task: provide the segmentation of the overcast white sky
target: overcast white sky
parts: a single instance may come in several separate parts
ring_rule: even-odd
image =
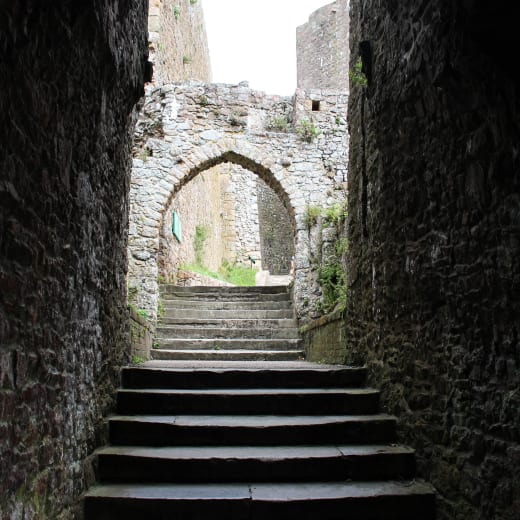
[[[334,0],[201,0],[205,18],[214,83],[236,83],[247,80],[252,88],[265,91],[270,94],[292,95],[296,87],[296,27],[306,22],[310,14],[317,9],[332,2]]]

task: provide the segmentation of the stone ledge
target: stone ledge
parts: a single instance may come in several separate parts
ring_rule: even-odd
[[[346,331],[343,313],[340,311],[333,312],[307,323],[299,328],[303,341],[307,361],[331,364],[344,364],[346,356]]]
[[[130,327],[130,335],[129,339],[130,343],[130,352],[132,360],[136,357],[146,360],[150,360],[150,353],[152,346],[154,329],[152,324],[138,314],[136,310],[128,306]]]
[[[342,311],[337,310],[313,320],[306,323],[300,327],[300,333],[303,334],[314,329],[321,327],[338,320],[342,319],[343,317]]]

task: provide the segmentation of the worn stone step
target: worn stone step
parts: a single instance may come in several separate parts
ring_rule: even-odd
[[[385,414],[367,415],[293,416],[253,415],[248,416],[234,415],[170,415],[114,416],[109,419],[110,439],[113,445],[136,445],[140,446],[219,445],[305,445],[328,444],[386,444],[395,442],[395,418]]]
[[[179,330],[190,329],[194,327],[204,328],[219,331],[217,330],[223,328],[246,329],[262,329],[269,328],[271,329],[280,328],[284,329],[289,328],[298,328],[297,320],[293,318],[274,319],[242,318],[231,317],[227,318],[206,317],[194,318],[185,317],[181,318],[172,318],[162,319],[157,331],[161,331],[162,329],[169,330],[174,326]]]
[[[182,349],[160,348],[151,350],[151,358],[155,360],[184,360],[247,361],[293,361],[303,359],[305,354],[303,350],[296,349],[276,350],[235,348],[231,350],[223,348],[209,350],[200,348],[196,349]]]
[[[269,319],[294,319],[294,311],[288,308],[286,309],[272,310],[266,309],[262,310],[226,309],[211,309],[185,308],[164,308],[163,315],[161,322],[165,324],[172,323],[170,320],[181,320],[185,319],[192,320],[203,319],[213,320],[220,319],[224,320],[229,319],[246,319],[258,319],[262,320]]]
[[[232,294],[230,295],[239,294],[289,294],[287,285],[269,286],[182,286],[170,284],[160,284],[159,289],[161,295],[176,293],[188,294],[193,293],[199,293],[212,294],[216,293],[221,295]]]
[[[291,300],[291,297],[289,293],[273,293],[273,294],[241,292],[242,293],[200,292],[194,292],[186,293],[175,291],[161,295],[163,302],[177,300],[206,302],[223,301],[239,303],[244,302],[254,303],[261,302],[287,302]]]
[[[162,368],[141,366],[139,367],[123,367],[122,372],[122,387],[127,388],[235,388],[325,388],[356,387],[364,384],[366,380],[366,368],[356,367],[299,368],[202,368],[195,369],[187,368]]]
[[[209,310],[207,311],[216,310],[243,311],[272,310],[292,310],[292,302],[288,301],[273,301],[253,302],[245,301],[241,302],[222,300],[211,301],[193,300],[164,300],[163,298],[162,303],[166,315],[170,310],[179,309]]]
[[[290,519],[309,520],[323,519],[328,520],[433,520],[435,516],[435,496],[432,487],[422,482],[410,481],[374,481],[366,482],[260,483],[210,484],[112,484],[94,487],[88,491],[85,497],[85,520],[128,520],[146,518],[152,520],[171,518],[184,518],[192,520],[205,520],[212,518],[231,520],[286,520]]]
[[[379,400],[379,391],[367,388],[343,389],[287,389],[283,388],[259,389],[211,389],[120,389],[117,394],[117,410],[119,414],[236,414],[305,415],[371,414],[378,412]]]
[[[166,447],[160,448],[113,446],[104,448],[97,451],[99,479],[103,482],[194,482],[208,483],[253,481],[257,482],[294,481],[296,475],[300,481],[368,480],[413,478],[415,470],[414,451],[408,447],[384,445],[358,446],[346,445],[328,446],[282,446]]]
[[[299,333],[298,329],[294,327],[281,327],[271,326],[255,328],[211,327],[199,326],[191,327],[187,325],[183,326],[168,326],[162,325],[157,328],[156,335],[158,341],[170,339],[257,339],[263,338],[268,339],[299,339]]]
[[[295,338],[220,338],[215,339],[211,338],[191,338],[187,339],[179,338],[162,338],[158,337],[156,341],[157,348],[152,350],[152,353],[158,349],[189,350],[232,350],[236,349],[247,350],[301,350],[302,340]]]

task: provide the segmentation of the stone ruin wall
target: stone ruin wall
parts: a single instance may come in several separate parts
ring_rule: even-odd
[[[297,84],[299,88],[309,89],[313,88],[326,89],[338,89],[348,91],[349,85],[349,6],[350,0],[337,0],[332,3],[322,7],[311,14],[308,22],[298,27],[296,31],[297,67]]]
[[[202,5],[202,0],[196,0],[193,4],[192,0],[150,0],[148,21],[150,58],[154,67],[153,81],[156,85],[193,79],[207,82],[211,81],[211,69],[208,45]]]
[[[132,110],[143,91],[147,44],[145,3],[138,1],[115,2],[104,0],[83,3],[16,0],[0,7],[0,112],[6,124],[0,125],[0,510],[0,519],[80,518],[80,496],[94,480],[92,452],[107,441],[105,417],[113,411],[120,366],[129,363],[129,327],[126,295],[128,192],[130,183]]]
[[[263,261],[262,268],[272,274],[277,275],[289,273],[291,259],[294,255],[294,236],[290,220],[286,210],[280,198],[258,178],[256,194],[257,199],[261,254]]]
[[[438,520],[462,519],[513,520],[520,516],[520,363],[519,332],[520,280],[519,83],[518,69],[512,66],[503,48],[518,48],[520,37],[514,26],[519,7],[511,2],[495,9],[484,3],[353,0],[351,48],[357,52],[360,42],[364,42],[364,58],[370,78],[368,90],[352,84],[349,120],[352,129],[349,176],[350,244],[347,326],[349,363],[367,363],[372,385],[382,388],[382,403],[386,410],[399,416],[400,438],[417,449],[419,474],[433,482],[438,492]]]
[[[315,274],[311,269],[308,231],[305,225],[305,211],[308,205],[329,206],[343,199],[347,170],[346,94],[338,91],[297,90],[294,98],[271,96],[250,89],[245,85],[221,85],[192,82],[188,84],[170,85],[159,88],[150,87],[136,130],[131,196],[131,214],[129,244],[129,286],[139,287],[140,294],[137,304],[155,317],[157,306],[157,289],[159,237],[170,233],[170,223],[162,220],[164,211],[179,189],[200,172],[221,162],[234,162],[259,175],[282,199],[290,217],[295,240],[297,270],[295,284],[298,309],[305,315],[301,302],[320,298],[315,286]],[[296,130],[303,120],[312,119],[322,132],[311,142],[304,141]],[[268,129],[274,115],[286,113],[291,122],[288,132],[276,132]],[[320,101],[320,111],[312,111],[313,101]]]
[[[222,239],[224,226],[221,216],[223,209],[221,194],[224,189],[222,177],[214,168],[200,174],[187,184],[172,201],[165,213],[165,226],[169,226],[169,232],[165,232],[162,238],[161,253],[159,260],[159,274],[169,281],[175,281],[176,272],[180,266],[197,262],[194,245],[197,225],[205,228],[206,236],[203,245],[202,257],[204,266],[213,271],[217,271],[221,264],[225,249],[225,243]],[[181,240],[180,243],[171,231],[173,210],[177,212],[180,218],[182,227]]]

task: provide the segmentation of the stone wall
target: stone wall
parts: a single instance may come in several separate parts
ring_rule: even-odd
[[[257,261],[253,267],[260,270],[262,265],[261,259],[257,193],[256,189],[258,176],[257,175],[237,165],[231,165],[231,176],[228,190],[233,192],[235,204],[234,211],[235,233],[235,238],[232,248],[228,248],[229,262],[243,264],[250,266],[249,256]],[[286,215],[288,211],[284,208]]]
[[[76,517],[78,497],[93,480],[89,456],[106,438],[102,419],[112,408],[120,365],[128,361],[129,354],[125,280],[130,166],[130,133],[132,108],[143,92],[146,57],[146,4],[140,1],[62,3],[28,0],[5,2],[0,6],[0,110],[3,122],[0,133],[0,517],[11,520],[41,518],[66,519]]]
[[[295,253],[294,246],[294,236],[290,220],[286,210],[278,196],[260,179],[257,180],[257,200],[259,224],[259,234],[261,245],[262,268],[273,275],[285,274],[289,273],[291,260]]]
[[[211,82],[211,69],[208,46],[201,0],[149,0],[149,16],[148,20],[149,32],[150,59],[154,64],[154,83],[161,84],[192,79]]]
[[[344,364],[347,355],[346,348],[347,333],[344,316],[341,312],[336,311],[311,321],[310,321],[300,328],[300,333],[302,338],[305,351],[305,359],[310,362],[337,364]]]
[[[169,222],[164,217],[166,208],[179,190],[203,171],[225,162],[237,164],[259,176],[272,188],[283,203],[289,215],[296,245],[296,268],[295,291],[297,308],[304,314],[303,301],[315,297],[311,270],[308,234],[305,222],[305,212],[309,205],[330,206],[343,199],[347,172],[347,149],[348,139],[345,119],[347,96],[342,91],[298,90],[293,98],[271,96],[249,89],[247,85],[222,85],[193,82],[186,84],[176,84],[150,89],[136,129],[131,194],[131,213],[129,237],[129,285],[139,288],[137,307],[146,309],[152,316],[156,315],[159,238],[171,233]],[[285,118],[286,131],[274,131],[273,122],[275,118]],[[301,132],[305,128],[314,130],[313,136]]]
[[[297,28],[296,32],[297,46],[297,84],[299,88],[310,89],[314,88],[325,89],[340,89],[348,91],[349,72],[349,48],[347,43],[349,39],[349,6],[350,0],[338,0],[322,7],[311,14],[308,22]]]
[[[352,0],[351,48],[357,52],[360,47],[369,84],[367,89],[351,84],[350,122],[349,221],[350,240],[348,325],[350,362],[367,362],[372,383],[382,388],[384,408],[399,415],[401,437],[418,450],[419,474],[431,480],[438,490],[438,520],[512,520],[518,518],[520,506],[520,372],[518,311],[520,307],[520,195],[518,141],[520,132],[518,72],[503,50],[519,47],[519,33],[514,27],[518,14],[517,4],[502,4],[500,10],[484,2],[388,2]]]
[[[167,280],[172,280],[177,270],[180,265],[196,263],[195,238],[197,226],[204,230],[205,238],[203,242],[201,256],[203,265],[216,272],[221,265],[225,254],[225,244],[222,239],[224,226],[222,192],[228,183],[224,181],[217,168],[212,168],[196,177],[184,186],[173,199],[165,214],[165,227],[170,228],[163,233],[159,259],[159,274]],[[175,210],[180,217],[182,228],[181,242],[172,234],[172,214]]]

